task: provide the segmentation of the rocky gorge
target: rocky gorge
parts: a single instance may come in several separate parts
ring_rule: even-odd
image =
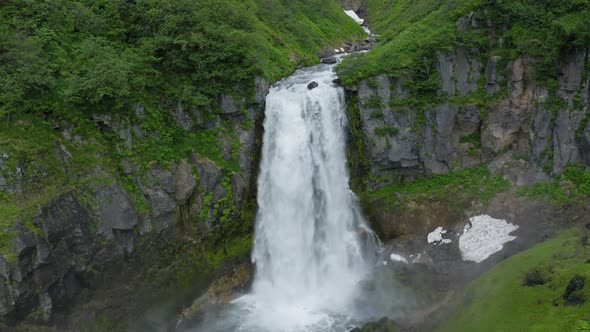
[[[229,161],[234,157],[239,166],[239,172],[228,172],[208,158],[193,154],[184,159],[164,165],[154,161],[143,171],[131,162],[125,164],[129,169],[124,170],[145,199],[146,211],[141,211],[132,199],[132,194],[115,178],[99,169],[95,171],[97,180],[61,195],[45,205],[25,224],[15,225],[7,231],[14,232],[14,251],[2,258],[2,315],[7,321],[27,318],[40,322],[55,318],[54,311],[72,300],[75,295],[90,289],[99,293],[114,286],[120,302],[114,310],[119,311],[129,303],[124,298],[140,290],[121,286],[137,278],[136,269],[148,274],[145,278],[158,278],[160,273],[173,280],[183,273],[206,276],[207,262],[200,266],[189,266],[201,258],[199,253],[192,253],[196,257],[185,257],[187,246],[200,246],[210,232],[219,232],[219,238],[233,232],[235,237],[248,236],[252,222],[241,215],[251,216],[253,193],[255,187],[257,152],[259,148],[260,123],[268,84],[259,79],[256,103],[249,105],[245,114],[239,112],[239,106],[230,95],[221,97],[222,116],[207,123],[199,123],[196,117],[179,104],[173,111],[179,125],[188,131],[201,126],[219,127],[222,120],[230,123],[240,147],[239,151],[232,151],[232,146],[222,146],[224,157]],[[96,116],[97,123],[121,137],[121,149],[134,149],[134,141],[140,141],[144,135],[139,127],[107,117]],[[235,250],[234,255],[247,255],[249,244],[239,243],[233,246],[229,245],[221,250]],[[26,171],[21,178],[8,178],[9,192],[21,186],[18,181],[32,181]],[[220,145],[233,139],[219,135]],[[168,271],[146,271],[145,267],[157,267]],[[136,111],[141,119],[142,106],[138,104]],[[232,225],[230,219],[244,220]],[[221,218],[227,223],[219,227]],[[115,275],[119,281],[111,280]],[[188,222],[197,219],[198,223]]]
[[[0,328],[19,331],[54,330],[91,331],[122,330],[139,331],[190,328],[208,306],[224,306],[251,285],[250,259],[266,94],[271,85],[266,77],[251,75],[246,85],[234,85],[215,95],[207,105],[193,105],[185,100],[165,98],[134,103],[123,112],[93,110],[79,119],[43,111],[41,130],[30,130],[26,147],[13,138],[38,125],[26,115],[9,121],[23,131],[0,136]],[[587,170],[590,165],[589,57],[587,44],[569,45],[547,61],[539,55],[505,51],[514,48],[503,33],[512,27],[488,9],[465,7],[450,25],[460,40],[422,55],[418,62],[398,70],[382,61],[353,80],[349,63],[369,63],[362,55],[342,62],[339,81],[346,89],[348,128],[347,154],[352,188],[359,197],[365,214],[383,242],[382,258],[387,264],[376,267],[376,280],[366,285],[368,295],[383,287],[397,290],[405,305],[384,301],[380,315],[391,318],[368,324],[362,331],[436,330],[463,304],[459,299],[466,286],[518,253],[547,244],[567,228],[581,228],[572,238],[581,237],[589,218]],[[370,0],[366,1],[339,1],[344,9],[356,11],[378,35],[371,37],[350,33],[340,41],[324,40],[311,51],[288,53],[291,66],[307,65],[305,57],[312,53],[313,62],[330,62],[335,50],[379,52],[398,40],[381,22],[392,2]],[[516,239],[481,264],[462,261],[458,240],[472,216],[487,214],[517,224]],[[425,237],[439,226],[449,231],[450,244],[429,244]],[[542,274],[550,270],[555,289],[564,292],[560,265],[542,269]],[[576,259],[587,254],[587,246],[568,239],[561,248],[575,242]],[[389,259],[391,253],[408,259],[420,255],[413,265]],[[494,47],[481,47],[483,35]],[[572,290],[583,299],[587,289]],[[285,43],[290,34],[280,31]],[[374,306],[382,300],[376,293]]]

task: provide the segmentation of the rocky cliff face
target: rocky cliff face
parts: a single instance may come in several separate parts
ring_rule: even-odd
[[[588,107],[588,50],[574,49],[556,63],[559,79],[554,86],[538,85],[535,79],[535,60],[523,55],[510,62],[496,55],[485,59],[475,50],[458,48],[447,54],[439,54],[436,60],[436,77],[440,87],[437,94],[442,101],[425,107],[412,105],[407,86],[413,78],[382,75],[360,82],[353,93],[358,94],[361,124],[369,173],[378,179],[371,186],[379,185],[379,177],[393,179],[420,174],[442,173],[487,163],[494,173],[504,175],[519,185],[530,184],[561,172],[567,164],[589,164],[590,111]]]
[[[216,130],[219,148],[224,162],[237,161],[237,168],[228,168],[195,152],[171,162],[152,160],[146,166],[131,158],[122,158],[120,174],[109,173],[97,166],[84,185],[53,198],[31,216],[24,216],[7,230],[12,244],[5,247],[0,256],[0,326],[24,319],[34,322],[50,322],[55,312],[63,311],[79,294],[103,287],[121,289],[117,296],[122,298],[140,289],[138,285],[128,284],[138,282],[136,277],[159,265],[170,274],[148,284],[154,291],[176,277],[175,273],[195,273],[183,270],[211,268],[217,263],[200,254],[196,260],[206,261],[198,267],[196,262],[172,262],[170,258],[192,257],[201,252],[208,243],[228,254],[236,253],[223,245],[240,236],[249,236],[254,203],[259,139],[268,84],[258,78],[255,99],[249,103],[228,95],[220,97],[220,111],[216,117],[205,119],[197,110],[186,110],[179,102],[170,111],[178,126],[187,132],[206,129]],[[115,137],[120,155],[130,156],[150,133],[142,130],[138,123],[104,114],[98,114],[93,117],[97,127]],[[30,171],[44,168],[41,162],[17,163],[14,169],[0,162],[0,188],[18,196],[23,184],[52,174]],[[58,144],[56,150],[59,159],[66,163],[71,154]],[[64,140],[85,140],[90,138],[71,135],[71,128],[64,128]],[[145,111],[143,105],[137,105],[135,112],[140,122]],[[1,160],[7,160],[12,157],[5,153]]]

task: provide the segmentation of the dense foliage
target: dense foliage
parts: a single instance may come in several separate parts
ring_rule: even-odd
[[[514,57],[520,54],[526,54],[539,57],[540,62],[552,64],[551,60],[558,54],[572,47],[590,47],[590,34],[587,28],[590,23],[590,0],[563,1],[553,0],[451,0],[447,1],[429,0],[368,0],[369,21],[373,32],[380,35],[381,45],[370,53],[347,59],[338,70],[345,83],[349,84],[382,73],[397,75],[409,72],[419,74],[430,70],[436,52],[445,53],[457,46],[476,47],[483,53],[498,52]],[[457,20],[468,15],[474,11],[478,20],[478,26],[467,26],[464,31],[457,31]],[[549,77],[553,73],[546,73]]]
[[[362,35],[362,30],[343,14],[335,2],[318,0],[230,0],[226,1],[204,0],[7,0],[0,3],[0,116],[22,112],[67,112],[73,108],[114,110],[122,109],[147,96],[179,99],[193,105],[206,105],[219,94],[238,87],[244,89],[250,87],[253,77],[257,75],[273,80],[289,73],[298,65],[317,61],[314,53],[327,44],[356,35]]]
[[[79,191],[79,195],[86,195],[89,183],[117,180],[127,190],[138,212],[143,213],[149,208],[138,186],[138,178],[154,161],[168,169],[172,161],[186,158],[191,152],[213,161],[228,174],[240,171],[237,159],[240,143],[230,119],[217,119],[220,94],[230,94],[247,105],[252,102],[254,79],[259,75],[271,82],[289,74],[299,66],[318,62],[317,53],[322,47],[339,45],[343,41],[362,37],[365,32],[332,1],[312,0],[0,0],[0,229],[5,230],[18,220],[27,220],[38,212],[38,208],[66,191]],[[215,122],[213,127],[199,127],[189,131],[181,128],[172,113],[179,104],[186,110],[198,109],[204,120]],[[0,230],[0,251],[9,247],[14,235]],[[224,159],[220,142],[227,143],[231,156]],[[93,116],[98,114],[111,124],[99,125]],[[129,148],[119,129],[129,131]],[[217,202],[220,210],[227,210],[226,202]],[[131,176],[123,171],[126,167],[137,172]],[[252,126],[251,121],[246,120],[240,126]],[[233,201],[229,192],[224,201]]]

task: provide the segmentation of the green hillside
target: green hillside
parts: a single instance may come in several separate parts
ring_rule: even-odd
[[[513,58],[521,54],[525,54],[537,57],[540,63],[546,62],[548,67],[557,54],[575,46],[590,47],[590,33],[586,27],[590,24],[590,1],[585,0],[567,1],[546,0],[542,1],[526,0],[450,0],[446,1],[428,0],[367,0],[368,20],[374,33],[380,35],[381,45],[368,54],[347,59],[338,70],[344,82],[348,84],[382,73],[386,73],[395,76],[405,73],[412,73],[419,79],[425,80],[437,52],[445,53],[458,46],[478,49],[484,54],[489,53],[506,54]],[[478,21],[476,26],[470,25],[458,33],[457,20],[475,11],[482,17],[486,17],[488,21]],[[551,78],[553,73],[542,73]]]

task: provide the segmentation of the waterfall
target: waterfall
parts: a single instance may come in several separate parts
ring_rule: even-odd
[[[331,65],[324,64],[298,71],[290,77],[275,84],[267,97],[262,157],[258,189],[258,210],[252,259],[256,266],[255,278],[251,293],[238,300],[247,310],[239,329],[243,331],[346,331],[354,315],[354,300],[361,281],[374,262],[373,258],[376,248],[375,237],[365,224],[354,195],[350,189],[345,155],[347,118],[345,111],[344,90],[331,82],[336,78]],[[310,91],[307,86],[313,80],[320,85]]]

